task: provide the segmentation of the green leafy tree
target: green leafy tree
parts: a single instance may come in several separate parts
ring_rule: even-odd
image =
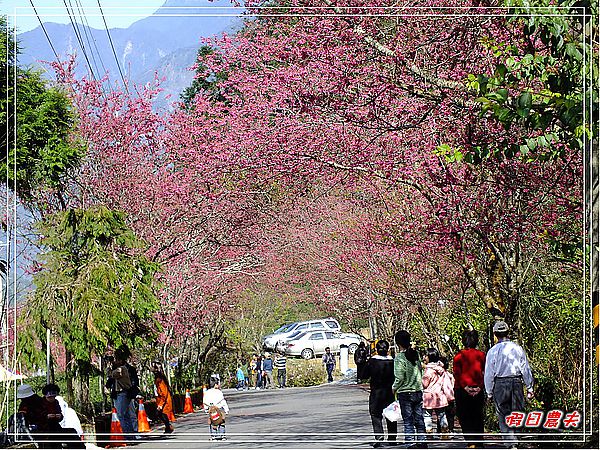
[[[43,213],[54,210],[67,208],[63,195],[66,174],[77,167],[84,153],[84,146],[72,138],[71,134],[75,121],[75,116],[67,95],[58,87],[48,85],[39,72],[17,66],[18,51],[11,36],[7,30],[6,17],[0,17],[0,62],[7,70],[1,72],[0,99],[0,116],[2,131],[2,146],[9,149],[0,155],[0,179],[2,183],[8,181],[10,186],[15,186],[16,195],[28,206],[33,207]],[[41,196],[41,192],[53,194]],[[16,162],[16,173],[12,168]]]
[[[123,214],[100,206],[87,209],[71,209],[47,215],[38,225],[40,244],[45,250],[39,257],[41,269],[32,277],[36,289],[27,304],[27,312],[23,319],[23,332],[19,333],[19,347],[22,352],[22,360],[33,364],[40,361],[39,342],[45,342],[45,330],[49,329],[64,344],[68,372],[77,383],[75,388],[79,405],[84,413],[93,413],[88,391],[89,377],[94,371],[92,356],[103,353],[109,347],[117,347],[125,344],[133,348],[140,341],[153,336],[159,329],[153,316],[160,306],[155,291],[157,287],[155,277],[160,265],[141,256],[143,244],[126,225]]]
[[[504,5],[510,7],[514,15],[510,20],[512,26],[521,31],[522,43],[489,41],[485,43],[497,59],[493,74],[469,74],[468,83],[477,96],[476,101],[481,104],[483,116],[495,117],[506,129],[517,128],[524,130],[520,141],[475,142],[473,150],[466,155],[466,161],[478,163],[489,156],[547,160],[565,156],[565,150],[584,150],[586,139],[588,143],[598,137],[598,122],[592,119],[598,112],[598,81],[597,48],[592,47],[590,37],[598,32],[593,20],[597,15],[597,2],[568,0],[557,2],[546,0],[506,0]]]
[[[215,73],[209,72],[203,60],[209,57],[218,57],[218,53],[215,53],[215,49],[208,45],[204,45],[198,50],[197,57],[197,65],[195,70],[196,76],[191,85],[184,90],[180,97],[186,107],[190,107],[195,97],[200,93],[202,93],[207,96],[210,101],[224,101],[225,99],[220,90],[220,83],[227,78],[224,72]]]

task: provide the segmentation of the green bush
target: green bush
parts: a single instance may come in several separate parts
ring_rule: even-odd
[[[287,380],[286,385],[289,387],[303,387],[320,385],[326,381],[327,377],[326,372],[322,364],[320,359],[305,360],[301,359],[294,359],[288,358],[287,363]]]

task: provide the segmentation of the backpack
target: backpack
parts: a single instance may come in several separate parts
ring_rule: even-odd
[[[211,405],[208,410],[208,413],[210,421],[210,425],[216,427],[224,423],[225,421],[225,416],[222,410],[216,406],[215,405]]]
[[[134,399],[140,394],[139,383],[139,379],[136,368],[128,363],[126,363],[126,367],[127,367],[130,379],[132,386],[127,390],[129,399]]]

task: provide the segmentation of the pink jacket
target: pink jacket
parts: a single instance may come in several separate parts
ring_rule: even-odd
[[[454,396],[453,387],[454,383],[453,376],[447,372],[439,362],[427,364],[423,375],[423,407],[429,409],[442,408],[448,406],[449,402],[454,401]]]

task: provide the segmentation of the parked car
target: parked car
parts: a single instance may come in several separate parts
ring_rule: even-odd
[[[329,331],[340,331],[341,329],[339,322],[333,318],[327,318],[323,319],[319,319],[292,323],[281,327],[273,333],[264,337],[263,340],[263,348],[266,350],[275,351],[278,342],[287,338],[298,331],[324,330]]]
[[[329,347],[332,353],[340,353],[340,345],[344,344],[348,346],[349,353],[353,354],[362,340],[361,336],[350,333],[344,333],[329,331],[309,331],[300,334],[280,344],[279,349],[285,349],[286,354],[290,356],[300,356],[305,359],[310,359],[316,356],[319,356],[325,353],[325,348]]]

